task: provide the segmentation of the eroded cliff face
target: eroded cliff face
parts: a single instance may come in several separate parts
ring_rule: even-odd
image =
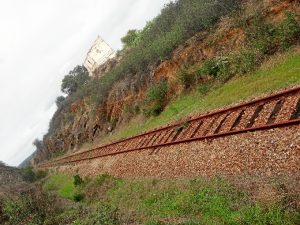
[[[105,102],[95,108],[91,106],[90,100],[86,99],[73,103],[69,108],[61,110],[55,116],[62,118],[58,128],[53,133],[49,134],[42,150],[37,152],[36,157],[36,163],[68,152],[79,150],[80,145],[86,142],[91,142],[97,138],[112,131],[119,126],[125,124],[135,115],[127,109],[132,109],[135,105],[144,101],[147,88],[151,82],[163,79],[167,79],[172,84],[168,94],[174,96],[180,93],[183,89],[179,83],[175,81],[176,73],[185,63],[191,66],[200,66],[207,59],[237,51],[246,45],[247,39],[246,31],[235,26],[237,22],[235,18],[223,18],[219,23],[213,33],[203,32],[196,35],[174,50],[172,56],[167,60],[158,62],[157,64],[148,68],[150,72],[142,74],[132,74],[114,84]],[[299,5],[298,0],[275,1],[277,0],[266,0],[264,1],[256,1],[257,5],[252,2],[251,7],[245,7],[245,13],[250,18],[258,11],[262,11],[265,20],[275,22],[283,19],[287,10],[300,14]],[[108,61],[107,63],[96,70],[99,76],[118,64],[119,58]],[[252,8],[254,4],[258,8]]]

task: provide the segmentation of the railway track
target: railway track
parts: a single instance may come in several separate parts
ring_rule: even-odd
[[[39,165],[39,168],[44,168],[58,166],[80,161],[135,151],[140,151],[146,149],[155,149],[160,147],[208,139],[213,139],[241,133],[263,130],[300,124],[300,86],[283,92],[225,109],[217,111],[192,119],[187,120],[184,122],[175,124],[135,136],[90,150],[65,156]]]

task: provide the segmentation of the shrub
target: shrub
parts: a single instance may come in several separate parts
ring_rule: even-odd
[[[37,224],[44,224],[45,218],[55,214],[61,212],[61,208],[60,208],[55,197],[44,192],[39,189],[31,189],[30,191],[24,192],[20,195],[16,195],[13,199],[8,198],[3,201],[3,205],[2,210],[4,215],[8,220],[6,224]]]
[[[300,39],[300,26],[296,20],[294,16],[291,12],[286,12],[286,17],[282,22],[280,25],[278,30],[280,43],[282,48],[285,48],[283,49],[290,47],[295,41],[299,41]]]
[[[166,100],[168,88],[167,82],[166,80],[162,80],[157,83],[150,86],[147,92],[146,97],[146,103],[148,108],[146,110],[146,115],[150,116],[151,115],[156,116],[160,114],[163,110],[166,104]]]
[[[276,49],[275,50],[276,40],[276,35],[277,31],[274,25],[267,23],[262,19],[259,16],[254,22],[252,26],[248,31],[248,38],[251,45],[251,47],[255,49],[263,54],[272,54]]]
[[[133,113],[135,114],[139,114],[141,110],[139,105],[137,104],[136,103],[133,107]]]
[[[48,172],[47,171],[39,170],[37,171],[36,172],[36,180],[39,180],[45,178],[48,174]]]
[[[116,225],[121,224],[119,217],[118,209],[111,206],[107,204],[103,203],[99,203],[96,207],[98,207],[96,209],[91,211],[87,217],[76,220],[73,224],[84,225],[98,224],[112,225]]]
[[[55,102],[58,108],[62,107],[65,100],[65,97],[63,96],[59,96],[57,97]]]
[[[162,80],[157,83],[150,86],[147,92],[147,100],[150,101],[162,101],[163,98],[164,100],[167,94],[168,88],[167,82],[166,80]]]
[[[76,174],[73,178],[73,182],[74,186],[78,186],[82,184],[83,184],[83,180],[80,176],[80,175],[77,174],[77,176]]]
[[[84,194],[78,193],[79,194],[74,194],[73,199],[75,202],[79,202],[83,200],[84,198]]]
[[[185,66],[180,69],[179,70],[176,75],[177,78],[184,87],[186,89],[187,89],[194,85],[196,81],[194,76],[193,75],[188,73],[187,66]]]
[[[107,179],[113,179],[113,177],[106,173],[102,174],[96,177],[96,181],[97,185],[101,186]]]
[[[30,182],[34,182],[36,179],[36,175],[33,169],[33,167],[29,166],[23,169],[22,170],[22,176],[25,181]]]
[[[209,89],[208,85],[204,84],[200,84],[200,86],[199,84],[197,88],[198,92],[200,92],[202,94],[206,94],[207,93]]]
[[[233,56],[232,55],[231,62],[232,66],[231,67],[231,73],[236,74],[244,74],[252,71],[253,70],[254,70],[258,63],[257,54],[255,51],[251,50],[244,49],[244,50]]]
[[[197,72],[199,77],[206,75],[212,76],[212,77],[220,79],[229,74],[230,69],[229,65],[229,61],[228,57],[214,57],[216,58],[206,60],[203,65]]]
[[[74,69],[70,71],[68,75],[66,75],[62,81],[61,90],[63,92],[67,94],[71,94],[76,92],[79,88],[86,84],[87,82],[90,78],[88,72],[85,68],[85,67],[77,65]]]

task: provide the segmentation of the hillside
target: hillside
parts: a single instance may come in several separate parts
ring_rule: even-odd
[[[23,185],[24,187],[24,182],[20,170],[16,168],[10,167],[4,165],[0,165],[0,197],[4,195],[7,195],[7,193],[16,191],[22,187]]]
[[[48,132],[42,139],[33,141],[37,151],[20,165],[24,169],[16,169],[0,165],[0,223],[7,225],[23,224],[30,225],[85,225],[98,224],[113,225],[124,224],[139,225],[225,225],[229,224],[290,225],[300,224],[299,154],[300,132],[300,0],[177,0],[165,5],[160,14],[152,20],[141,30],[131,30],[122,38],[123,48],[117,55],[95,70],[95,77],[91,77],[83,66],[77,65],[62,79],[61,90],[65,95],[56,98],[57,109],[50,123]],[[21,178],[27,178],[26,184]]]
[[[231,83],[240,76],[252,77],[249,73],[273,56],[286,51],[299,43],[299,2],[291,0],[283,1],[259,1],[251,0],[240,3],[236,1],[219,1],[201,7],[201,2],[190,0],[191,2],[178,1],[168,5],[162,10],[161,14],[152,21],[141,31],[135,31],[134,42],[125,43],[124,49],[119,53],[117,62],[113,60],[103,67],[98,69],[99,74],[104,72],[104,76],[91,80],[76,91],[71,93],[60,105],[50,124],[49,132],[45,136],[38,148],[35,158],[35,163],[70,152],[80,150],[84,143],[102,144],[112,139],[121,138],[162,125],[180,118],[190,113],[194,113],[236,102],[248,96],[245,95],[207,107],[202,107],[197,104],[192,104],[176,107],[183,99],[194,98],[185,96],[196,96],[200,94],[213,92],[217,87],[229,88]],[[260,93],[285,86],[284,84],[262,89]],[[138,128],[132,128],[136,120],[145,125]],[[185,15],[195,15],[195,18],[189,17]],[[196,22],[196,18],[200,19],[201,23]],[[297,83],[297,78],[290,82]],[[85,144],[86,148],[91,145]]]

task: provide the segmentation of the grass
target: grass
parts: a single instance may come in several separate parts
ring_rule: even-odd
[[[300,223],[300,215],[296,209],[282,206],[281,201],[272,200],[264,202],[253,199],[246,190],[229,181],[222,178],[198,179],[187,179],[167,180],[145,179],[134,180],[118,179],[105,174],[85,181],[85,185],[80,190],[85,194],[86,198],[83,203],[79,203],[84,211],[84,207],[94,208],[96,211],[91,210],[87,218],[83,216],[77,219],[78,224],[94,224],[96,218],[102,218],[104,224],[125,224],[129,221],[139,224],[207,224],[211,225],[216,224],[258,224],[289,225]],[[278,191],[278,194],[282,199],[286,199],[285,194]],[[51,184],[53,179],[57,180],[57,174],[52,177],[48,178]],[[109,223],[104,221],[109,221],[113,217],[115,222]],[[66,175],[58,175],[61,176],[66,178]]]
[[[183,94],[171,102],[159,116],[150,118],[144,121],[137,121],[134,119],[127,125],[121,129],[117,130],[114,134],[100,138],[93,143],[94,146],[122,138],[128,137],[166,124],[186,117],[192,114],[203,112],[223,107],[247,99],[254,97],[300,83],[300,50],[299,47],[284,54],[278,55],[267,61],[255,72],[250,74],[235,77],[225,84],[217,84],[205,94],[195,90],[188,94]],[[84,147],[91,147],[93,146],[87,145]]]
[[[67,175],[61,174],[56,174],[51,176],[47,179],[43,187],[44,187],[45,190],[49,191],[53,191],[59,195],[59,196],[64,198],[73,199],[75,188],[73,181],[73,177]]]

